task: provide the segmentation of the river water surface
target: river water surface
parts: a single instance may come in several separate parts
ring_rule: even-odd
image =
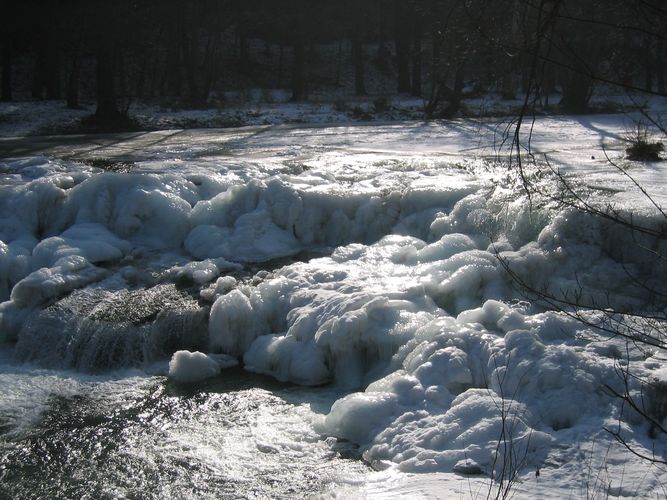
[[[196,387],[170,383],[163,377],[118,372],[112,376],[87,376],[72,372],[51,371],[8,363],[6,352],[0,370],[0,393],[5,404],[0,409],[0,498],[291,498],[332,493],[361,479],[367,468],[357,459],[354,447],[325,441],[312,430],[313,419],[331,405],[338,394],[326,389],[306,389],[279,383],[269,378],[246,373],[239,369],[226,370],[220,376]]]

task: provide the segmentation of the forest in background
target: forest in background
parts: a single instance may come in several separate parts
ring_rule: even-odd
[[[541,107],[569,113],[587,112],[596,84],[665,96],[665,32],[667,8],[662,0],[269,0],[96,0],[2,1],[2,81],[0,98],[4,101],[32,99],[63,99],[71,109],[94,100],[98,120],[111,121],[126,117],[133,101],[185,108],[225,107],[224,93],[231,90],[287,89],[293,101],[335,99],[339,96],[379,96],[410,95],[423,97],[427,117],[456,116],[464,96],[496,93],[507,99],[529,94]]]

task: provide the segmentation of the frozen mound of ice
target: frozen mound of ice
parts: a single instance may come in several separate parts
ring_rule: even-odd
[[[564,316],[549,314],[527,316],[497,301],[487,301],[482,308],[461,313],[458,318],[448,317],[437,319],[420,327],[394,358],[395,363],[401,360],[399,369],[372,383],[361,393],[354,393],[336,402],[321,424],[324,432],[365,445],[364,457],[372,463],[395,463],[402,471],[452,471],[461,460],[472,459],[488,473],[503,466],[503,457],[509,456],[502,447],[511,445],[516,456],[525,457],[526,465],[538,466],[545,457],[559,430],[573,427],[602,411],[612,411],[613,402],[603,395],[602,385],[614,379],[614,359],[600,361],[597,356],[563,344],[561,338],[555,341],[552,332],[554,321],[565,335],[574,337],[578,324]],[[498,441],[504,432],[513,437],[507,442]]]
[[[444,314],[437,303],[447,303],[450,294],[457,288],[457,304],[479,303],[482,297],[491,298],[500,286],[494,282],[501,279],[491,255],[471,248],[472,241],[454,235],[429,245],[412,237],[389,236],[370,246],[354,245],[338,248],[332,256],[286,267],[276,272],[277,277],[244,292],[236,291],[218,299],[212,310],[210,326],[211,348],[236,355],[246,352],[244,360],[248,369],[273,375],[281,379],[305,383],[303,373],[292,375],[293,359],[304,349],[317,354],[317,367],[309,383],[315,385],[331,379],[346,387],[359,387],[379,376],[402,345],[409,341],[420,326]],[[415,264],[420,255],[442,255],[442,261]],[[254,338],[267,333],[277,334],[272,341],[252,344]],[[276,319],[284,315],[286,324],[276,324]],[[441,275],[440,283],[435,283],[435,274]],[[295,350],[293,355],[285,355],[291,349]],[[448,239],[453,242],[445,251]]]
[[[33,272],[16,284],[12,290],[10,297],[14,304],[22,308],[35,306],[43,303],[50,299],[58,297],[66,293],[99,280],[108,274],[105,270],[95,267],[86,259],[78,254],[59,258],[52,267],[44,267]]]
[[[280,228],[274,224],[266,211],[258,210],[240,216],[235,222],[232,228],[203,225],[198,226],[190,233],[185,241],[185,248],[192,255],[198,258],[221,257],[239,262],[261,262],[297,254],[302,248],[293,234]]]
[[[91,263],[109,262],[119,260],[133,248],[130,243],[119,238],[110,232],[105,226],[94,223],[74,224],[58,236],[51,237],[41,240],[34,248],[32,252],[32,267],[50,267],[61,258],[69,256],[81,256]]]
[[[17,282],[29,274],[31,267],[31,249],[36,245],[36,240],[30,241],[25,244],[19,241],[15,241],[7,244],[0,240],[0,301],[8,300],[11,290]]]
[[[169,378],[182,383],[192,383],[216,376],[220,373],[221,367],[219,363],[214,359],[198,351],[193,352],[182,350],[174,353],[169,363]]]
[[[55,228],[66,228],[76,223],[95,223],[102,224],[120,237],[141,245],[154,248],[171,248],[180,246],[185,236],[190,229],[189,214],[192,206],[168,185],[170,179],[152,175],[126,174],[122,175],[106,173],[93,176],[69,190],[59,210],[59,216],[55,224]]]
[[[576,293],[582,281],[588,283],[589,293],[600,298],[606,289],[617,291],[617,300],[638,303],[647,300],[647,293],[637,287],[624,262],[613,259],[580,236],[567,235],[607,230],[585,215],[567,213],[545,226],[536,242],[522,245],[515,252],[507,241],[490,246],[478,236],[447,232],[430,243],[411,236],[386,236],[373,245],[353,244],[337,248],[330,257],[292,264],[274,272],[273,278],[240,290],[219,304],[244,314],[222,329],[211,323],[210,337],[222,339],[213,348],[236,354],[243,352],[247,369],[302,384],[315,385],[331,381],[344,388],[367,387],[338,401],[321,423],[320,431],[361,444],[370,463],[394,464],[404,471],[450,471],[469,458],[487,474],[499,473],[509,452],[523,457],[525,467],[539,467],[562,432],[584,428],[600,429],[599,415],[616,415],[616,405],[604,388],[623,389],[615,368],[622,345],[605,336],[606,351],[591,341],[600,335],[563,313],[529,311],[505,270],[505,265],[538,289],[557,285],[561,294]],[[630,245],[634,236],[619,232],[609,245]],[[499,445],[498,436],[509,431],[513,439]],[[634,348],[631,358],[642,361],[640,350]],[[567,275],[577,269],[578,281]],[[509,301],[524,305],[510,308]]]
[[[175,266],[169,271],[176,282],[191,282],[197,285],[203,285],[217,279],[222,272],[229,271],[241,271],[243,267],[239,264],[230,262],[221,257],[215,259],[206,259],[202,261],[197,261],[189,262],[182,266]]]

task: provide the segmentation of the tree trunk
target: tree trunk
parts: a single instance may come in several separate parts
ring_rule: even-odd
[[[292,75],[292,96],[291,100],[297,102],[306,100],[305,77],[305,48],[303,40],[300,40],[295,42],[294,49],[293,74]]]
[[[437,0],[431,0],[430,6],[430,10],[432,14],[432,19],[430,28],[431,46],[430,79],[429,101],[426,105],[425,110],[427,117],[432,117],[434,112],[437,107],[440,96],[440,77],[441,39],[440,28],[438,20],[439,16]]]
[[[277,73],[277,88],[282,88],[283,75],[284,61],[284,47],[282,43],[280,43],[279,48],[278,70]]]
[[[239,70],[240,74],[245,75],[251,74],[251,66],[249,50],[247,34],[242,30],[239,34]]]
[[[189,34],[184,37],[183,49],[184,55],[184,67],[186,72],[188,93],[187,99],[188,105],[197,108],[203,107],[201,100],[201,90],[198,79],[198,58],[197,35],[197,28],[193,26]]]
[[[501,98],[504,100],[513,100],[516,98],[514,76],[510,65],[507,70],[503,71],[502,80]]]
[[[67,101],[67,107],[71,109],[80,109],[79,98],[79,88],[80,66],[80,60],[79,49],[77,47],[73,56],[71,69],[68,77],[67,88],[67,93],[66,97]]]
[[[364,61],[363,46],[361,37],[356,30],[352,37],[352,55],[354,68],[355,84],[355,94],[359,96],[365,95],[366,93],[364,78]]]
[[[108,34],[101,34],[98,41],[97,52],[96,80],[97,106],[95,115],[99,120],[106,121],[119,119],[120,115],[117,104],[116,95],[115,72],[116,74],[114,51],[113,46]]]
[[[422,38],[421,27],[417,24],[415,31],[415,35],[413,43],[412,73],[412,95],[418,97],[422,95]]]
[[[7,102],[12,100],[12,48],[9,40],[7,38],[3,44],[2,61],[2,77],[0,97],[0,101]]]
[[[508,55],[507,50],[502,50],[500,56],[501,57],[502,71],[501,97],[505,100],[512,100],[516,98],[516,88],[515,73],[517,65],[516,55],[512,56]],[[508,18],[510,25],[510,29],[504,35],[504,42],[511,48],[520,46],[520,28],[521,22],[520,17],[520,5],[519,0],[513,0],[511,8],[511,13]]]
[[[45,85],[46,95],[46,99],[60,99],[61,97],[60,59],[60,52],[59,52],[55,33],[50,33],[49,32],[48,45],[46,51]],[[51,32],[53,31],[53,28],[49,28]]]
[[[448,96],[448,102],[447,106],[443,112],[443,116],[448,117],[452,117],[460,110],[463,93],[465,70],[465,60],[459,62],[456,69],[455,76],[454,87]]]
[[[665,80],[665,71],[664,67],[665,61],[665,51],[663,39],[662,38],[658,40],[657,51],[657,62],[656,66],[657,78],[657,84],[658,92],[665,95],[666,91]]]
[[[410,78],[409,57],[409,48],[410,40],[409,23],[406,17],[409,15],[405,6],[405,0],[394,0],[394,18],[395,40],[397,67],[397,92],[402,93],[411,92]]]
[[[167,44],[165,66],[165,76],[162,88],[162,95],[183,97],[183,91],[181,68],[182,70],[181,45],[181,36],[182,28],[177,20],[170,28],[167,35],[168,39]]]
[[[575,114],[582,114],[588,112],[588,106],[592,92],[593,82],[591,78],[586,75],[584,67],[579,70],[566,70],[564,76],[562,83],[562,96],[559,104],[561,108],[568,113]]]
[[[46,63],[46,44],[39,41],[33,67],[31,94],[32,98],[37,99],[43,99],[44,95],[43,92],[45,85],[45,77],[44,70]]]
[[[644,87],[649,93],[652,89],[653,75],[653,67],[656,61],[652,56],[652,49],[650,41],[648,38],[645,38],[642,43],[643,64],[645,75],[644,73],[645,80]]]
[[[343,40],[338,40],[337,48],[336,67],[335,85],[338,87],[341,83],[342,64],[343,56]]]
[[[145,91],[148,71],[150,64],[148,53],[148,49],[145,49],[144,53],[142,57],[142,63],[139,69],[136,78],[136,83],[135,90],[137,99],[142,100],[145,96]]]

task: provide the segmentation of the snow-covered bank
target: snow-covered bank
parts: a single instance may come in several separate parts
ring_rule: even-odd
[[[426,120],[425,108],[429,99],[400,95],[389,97],[380,95],[367,97],[345,96],[334,96],[315,98],[309,102],[298,103],[290,102],[290,93],[281,90],[263,91],[256,89],[248,94],[229,92],[223,102],[205,109],[186,109],[139,102],[133,103],[129,110],[130,121],[124,126],[136,130],[162,130],[300,124],[335,124],[376,121]],[[11,102],[0,102],[0,138],[68,134],[79,134],[94,132],[86,121],[96,110],[92,103],[85,104],[79,109],[67,109],[63,100],[31,100]],[[522,107],[524,96],[508,100],[494,94],[463,98],[460,116],[470,118],[515,116]],[[644,97],[601,93],[591,100],[591,110],[635,110],[641,107],[652,113],[656,110],[663,112],[665,107],[664,99],[656,98],[647,101]],[[553,95],[551,101],[558,101],[561,96]]]
[[[377,127],[262,128],[255,131],[204,132],[158,142],[163,155],[135,157],[128,172],[105,170],[86,163],[37,157],[2,161],[0,178],[0,331],[18,358],[54,367],[95,371],[132,366],[142,368],[182,350],[231,355],[243,359],[246,369],[303,385],[333,384],[342,396],[315,425],[320,433],[359,444],[368,463],[397,473],[498,474],[515,469],[524,482],[518,488],[539,498],[547,488],[561,488],[559,495],[576,494],[587,479],[583,468],[607,470],[613,491],[651,496],[662,491],[661,478],[615,446],[591,459],[595,449],[607,450],[612,439],[601,429],[618,425],[635,448],[664,458],[667,448],[664,436],[653,439],[636,413],[623,413],[605,385],[622,393],[624,380],[617,375],[620,362],[641,379],[665,380],[664,350],[636,347],[537,302],[529,303],[508,274],[508,268],[534,289],[562,298],[575,297],[624,309],[651,310],[650,289],[665,290],[667,266],[654,255],[666,255],[665,239],[639,241],[633,232],[606,220],[540,199],[527,201],[502,163],[492,161],[499,131],[492,123],[458,121],[446,125],[431,123],[384,124]],[[618,213],[660,234],[666,220],[618,171],[608,170],[602,146],[619,162],[624,124],[620,117],[539,119],[532,148],[544,154],[602,207],[613,203]],[[626,164],[659,204],[667,199],[662,164]],[[660,420],[661,394],[646,395]],[[606,318],[592,313],[587,322],[601,324]],[[527,481],[540,469],[541,483]]]
[[[223,106],[201,110],[172,108],[146,104],[134,104],[130,111],[131,121],[124,126],[139,130],[158,130],[249,126],[287,124],[342,123],[375,120],[396,120],[423,119],[425,101],[421,99],[400,97],[387,101],[387,109],[377,113],[372,99],[351,99],[348,103],[341,99],[336,103],[332,101],[296,103],[285,102],[290,98],[282,96],[278,102],[263,102],[255,100],[226,102]],[[81,121],[95,113],[94,105],[84,106],[80,109],[67,109],[63,101],[19,101],[0,104],[0,137],[12,137],[82,133],[90,132],[90,126]]]

